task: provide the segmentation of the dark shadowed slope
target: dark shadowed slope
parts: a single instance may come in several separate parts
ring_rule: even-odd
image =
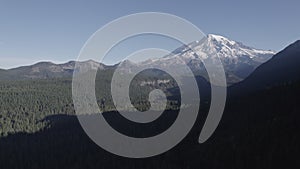
[[[278,86],[284,85],[288,85],[296,81],[300,81],[300,39],[277,54],[273,56],[273,58],[268,61],[260,66],[247,78],[243,81],[231,87],[231,91],[235,93],[239,92],[240,93],[262,90],[263,89],[267,89]]]

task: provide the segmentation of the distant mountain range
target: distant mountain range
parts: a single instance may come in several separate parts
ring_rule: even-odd
[[[17,80],[36,79],[40,79],[61,78],[68,78],[72,77],[75,67],[76,62],[75,61],[71,61],[63,64],[55,64],[51,62],[40,62],[33,65],[28,66],[24,66],[7,70],[1,70],[0,73],[0,79],[3,80]],[[90,60],[82,62],[78,62],[79,65],[80,63],[80,67],[85,67],[99,69],[104,69],[110,66],[106,66],[100,63]]]
[[[272,51],[260,50],[248,47],[239,42],[236,42],[222,36],[209,34],[205,43],[197,41],[192,43],[187,46],[183,46],[173,51],[172,54],[156,59],[152,59],[139,63],[133,63],[128,60],[114,66],[107,66],[92,60],[81,62],[79,62],[80,66],[91,68],[98,68],[101,70],[112,68],[116,68],[116,66],[122,66],[122,70],[129,72],[136,67],[148,65],[155,65],[162,68],[170,66],[176,68],[177,65],[182,64],[187,64],[196,75],[199,75],[207,78],[206,71],[201,60],[220,58],[225,70],[228,84],[232,84],[240,81],[244,79],[260,65],[270,59],[275,53]],[[0,80],[30,79],[66,78],[72,77],[76,61],[71,61],[63,64],[56,64],[49,62],[42,62],[29,66],[25,66],[7,70],[0,70]]]

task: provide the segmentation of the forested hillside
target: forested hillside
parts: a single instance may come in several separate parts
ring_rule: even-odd
[[[0,82],[0,123],[1,127],[0,129],[0,133],[3,137],[9,133],[26,132],[32,133],[42,129],[47,126],[47,121],[42,120],[48,115],[61,114],[74,114],[72,102],[71,89],[70,85],[72,80],[63,79],[58,80],[43,80],[21,81],[10,81]]]
[[[205,169],[234,168],[253,169],[296,168],[300,167],[298,160],[299,146],[300,139],[299,134],[300,124],[299,107],[297,98],[300,93],[300,82],[295,84],[275,87],[243,97],[233,98],[228,101],[221,123],[213,136],[208,141],[203,144],[199,144],[197,140],[207,112],[207,107],[202,107],[199,114],[198,120],[190,133],[181,143],[171,150],[165,153],[155,157],[143,159],[135,159],[123,158],[109,153],[102,149],[92,142],[84,132],[75,116],[58,115],[50,116],[47,119],[52,126],[42,131],[33,134],[23,133],[14,134],[0,139],[0,161],[4,162],[0,164],[0,168],[19,169],[19,168],[30,169],[37,169],[41,168],[45,169],[94,168],[108,168],[117,169],[121,168],[130,169],[183,169],[198,169],[199,167]],[[145,128],[132,127],[123,121],[116,121],[116,113],[106,113],[105,116],[115,128],[121,129],[127,133],[140,133],[144,134],[148,132]],[[160,131],[160,127],[174,120],[173,116],[163,117],[159,124],[151,127],[150,131]]]
[[[45,118],[50,115],[56,115],[60,114],[67,115],[75,115],[74,107],[72,97],[72,79],[60,78],[54,79],[24,80],[0,81],[0,135],[3,136],[10,134],[21,132],[33,133],[51,126]],[[162,89],[170,97],[172,96],[171,92],[178,93],[177,85],[167,74],[158,79],[155,74],[150,75],[149,73],[144,72],[136,76],[131,84],[130,96],[133,105],[140,111],[148,110],[150,106],[148,99],[149,92],[156,88]],[[100,71],[97,75],[95,88],[98,104],[105,111],[111,111],[115,110],[110,93],[110,84],[113,71],[108,70],[106,71]],[[167,109],[177,109],[179,103],[173,94],[173,98],[169,99],[167,105]],[[165,83],[159,83],[157,82],[162,79],[171,79]]]

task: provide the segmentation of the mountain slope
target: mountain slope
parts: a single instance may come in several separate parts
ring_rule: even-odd
[[[259,67],[247,78],[242,82],[233,86],[233,90],[237,92],[245,92],[249,91],[260,90],[273,87],[292,84],[294,82],[300,81],[300,39],[294,43],[290,45],[283,50],[277,54],[273,56],[274,57]]]
[[[0,79],[7,79],[7,70],[1,69],[0,70]]]

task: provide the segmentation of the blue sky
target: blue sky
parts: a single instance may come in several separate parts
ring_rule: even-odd
[[[219,34],[253,47],[263,49],[268,49],[279,51],[289,44],[300,38],[300,24],[299,20],[300,12],[299,8],[300,4],[300,0],[290,1],[265,1],[261,0],[237,1],[216,1],[212,0],[208,1],[204,1],[148,0],[129,0],[89,1],[29,0],[24,1],[10,0],[0,0],[0,68],[10,68],[34,63],[43,60],[53,61],[58,63],[76,59],[81,48],[89,37],[97,30],[107,23],[122,16],[139,12],[162,12],[174,14],[188,20],[197,26],[205,33]]]

